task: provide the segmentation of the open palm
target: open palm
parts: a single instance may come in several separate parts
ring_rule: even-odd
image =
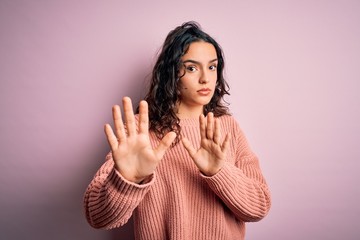
[[[206,117],[202,114],[199,118],[200,126],[200,132],[201,140],[199,149],[196,150],[192,145],[186,137],[182,139],[183,144],[186,149],[196,165],[202,173],[208,176],[211,176],[217,173],[222,167],[225,160],[227,150],[229,146],[229,134],[226,135],[225,140],[221,144],[220,124],[218,119],[214,119],[213,113],[209,113]]]
[[[148,106],[146,101],[141,101],[139,107],[139,118],[136,122],[132,106],[131,99],[126,96],[123,100],[126,128],[123,122],[121,114],[120,108],[117,104],[112,108],[115,130],[114,132],[109,124],[105,124],[105,131],[112,153],[116,169],[118,170],[123,177],[130,181],[139,183],[153,173],[166,151],[170,146],[176,136],[175,132],[170,132],[163,138],[155,149],[152,148],[149,137],[149,130]]]

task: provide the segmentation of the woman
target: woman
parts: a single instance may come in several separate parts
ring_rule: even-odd
[[[134,115],[131,101],[127,96],[123,100],[125,123],[123,123],[119,105],[113,107],[114,130],[106,123],[105,131],[111,150],[86,191],[84,201],[87,220],[93,227],[108,229],[124,225],[134,213],[135,239],[244,239],[245,229],[245,222],[261,220],[268,212],[270,207],[270,193],[261,172],[257,158],[251,150],[243,133],[223,102],[223,96],[227,93],[227,85],[223,76],[224,61],[221,48],[214,39],[200,29],[199,25],[193,22],[188,22],[176,28],[168,34],[153,70],[150,89],[144,101],[139,103],[139,114]]]

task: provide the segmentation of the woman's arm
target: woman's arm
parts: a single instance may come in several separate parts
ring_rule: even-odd
[[[87,189],[84,198],[84,207],[87,220],[92,227],[109,229],[121,226],[125,224],[131,216],[134,210],[142,200],[145,195],[156,178],[153,174],[145,180],[145,182],[141,184],[134,183],[127,180],[114,168],[114,161],[110,152],[106,157],[106,161],[97,172]]]
[[[254,156],[249,156],[240,160],[239,160],[235,166],[229,163],[225,163],[221,170],[216,174],[210,177],[202,175],[210,187],[223,201],[230,210],[235,214],[237,218],[243,221],[250,222],[258,221],[265,217],[270,209],[271,201],[270,192],[259,167],[257,158]]]
[[[225,117],[223,124],[227,126],[226,131],[220,129],[219,119],[213,119],[211,112],[207,117],[200,116],[200,129],[201,141],[199,150],[195,150],[187,139],[183,139],[184,146],[188,151],[194,162],[200,170],[201,174],[210,187],[223,201],[231,211],[235,214],[237,218],[243,221],[257,221],[263,218],[269,211],[271,204],[270,192],[261,171],[257,157],[251,150],[243,133],[235,120],[231,117]],[[225,160],[229,150],[231,144],[232,145],[233,157],[236,158],[229,162]],[[221,132],[227,132],[225,140],[221,143]]]
[[[86,191],[84,199],[86,216],[90,224],[96,228],[111,228],[123,225],[127,222],[133,211],[143,198],[153,180],[153,174],[158,164],[167,150],[177,135],[173,132],[167,133],[156,148],[153,148],[150,142],[148,124],[148,105],[146,101],[141,101],[140,106],[138,120],[134,115],[130,98],[124,97],[123,102],[125,117],[125,125],[123,122],[119,106],[115,105],[113,109],[114,132],[108,123],[105,126],[105,131],[112,153],[108,155],[107,160],[98,171]]]

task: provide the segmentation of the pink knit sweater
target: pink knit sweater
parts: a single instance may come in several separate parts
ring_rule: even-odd
[[[127,181],[115,170],[111,154],[107,155],[106,161],[98,171],[86,191],[84,201],[87,220],[92,227],[109,229],[124,225],[134,213],[135,238],[139,240],[156,239],[166,239],[177,240],[198,239],[215,240],[244,239],[245,229],[245,222],[261,220],[268,212],[271,204],[269,191],[260,169],[258,160],[249,147],[244,135],[233,117],[229,116],[220,117],[222,134],[231,133],[231,141],[226,162],[222,169],[215,176],[208,177],[201,174],[181,143],[168,150],[154,173],[146,184],[141,185]],[[192,119],[181,120],[182,134],[188,138],[195,147],[199,147],[200,137],[198,120]],[[152,145],[157,145],[158,141],[152,133],[151,138]]]

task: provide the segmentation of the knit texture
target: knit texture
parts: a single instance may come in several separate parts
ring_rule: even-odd
[[[202,175],[181,143],[168,150],[154,172],[145,184],[138,184],[128,181],[115,169],[111,153],[107,155],[105,162],[97,172],[94,178],[87,188],[84,198],[84,205],[87,219],[90,225],[96,228],[110,229],[124,225],[134,213],[135,240],[153,240],[166,239],[175,240],[194,239],[219,240],[244,239],[245,231],[245,222],[256,221],[261,219],[268,213],[271,203],[269,190],[260,169],[257,157],[251,150],[243,133],[232,116],[220,116],[221,133],[224,138],[227,132],[231,134],[230,146],[225,164],[219,172],[210,177]],[[200,143],[199,121],[194,119],[185,119],[180,122],[183,136],[187,137],[194,147],[198,148]],[[150,139],[153,146],[157,146],[159,140],[151,133]]]

